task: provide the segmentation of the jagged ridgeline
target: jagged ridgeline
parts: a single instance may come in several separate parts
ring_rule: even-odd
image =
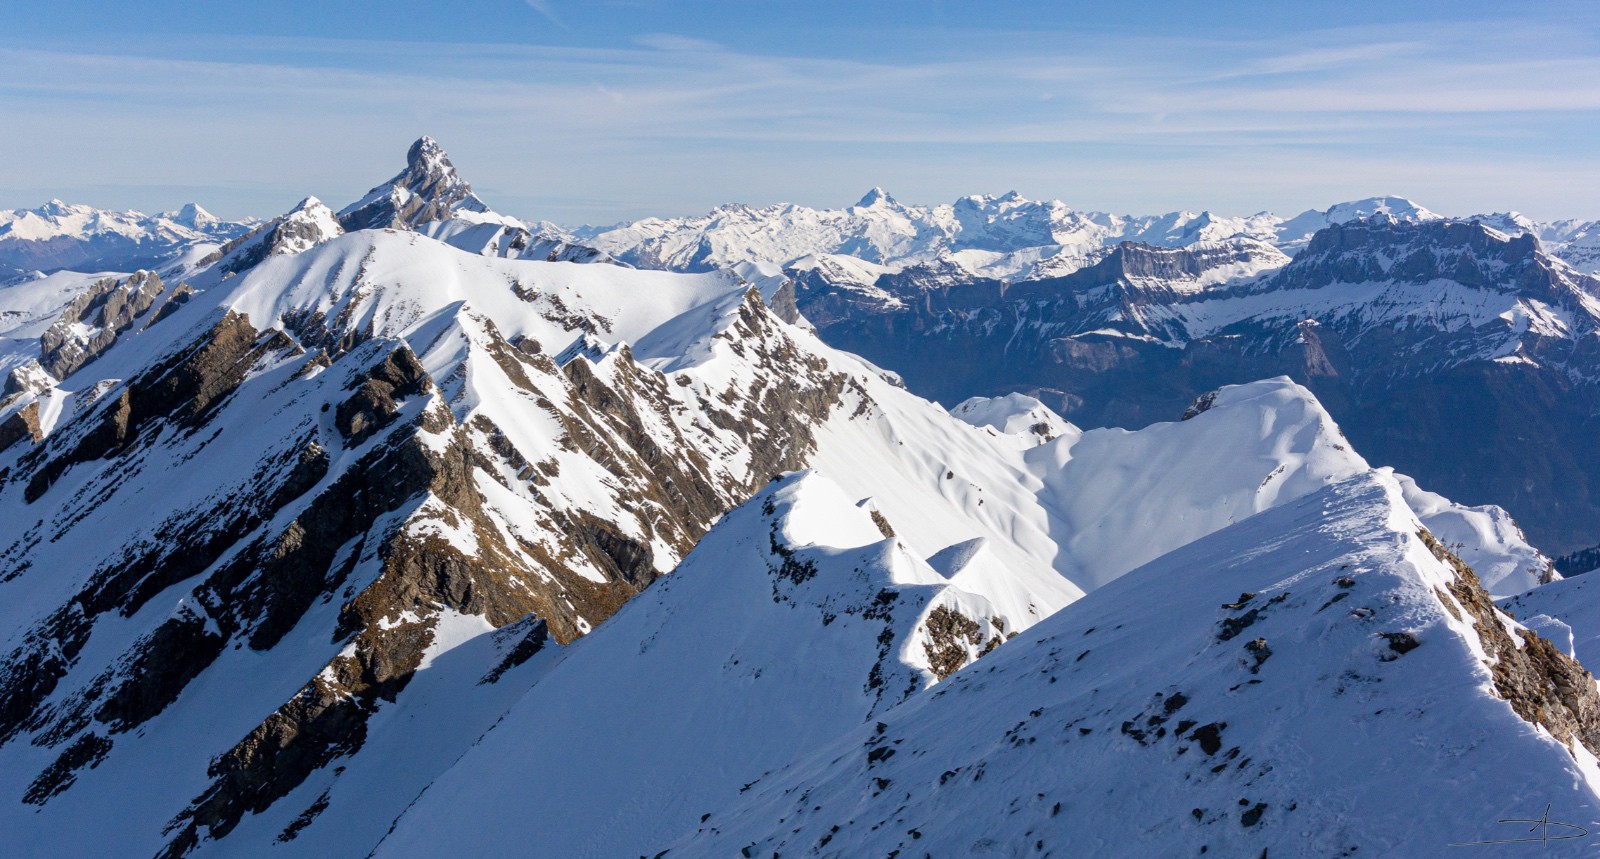
[[[1400,197],[1372,198],[1286,218],[1266,213],[1237,218],[1205,211],[1138,217],[1075,210],[1060,202],[976,195],[933,207],[905,205],[876,190],[848,209],[725,206],[699,218],[659,219],[577,231],[582,240],[635,265],[690,271],[759,260],[795,279],[798,308],[830,343],[897,371],[913,391],[953,407],[970,396],[1033,395],[1081,426],[1139,427],[1167,419],[1208,389],[1284,374],[1315,390],[1364,454],[1409,473],[1462,502],[1504,504],[1543,548],[1561,554],[1593,547],[1600,534],[1600,447],[1594,444],[1600,387],[1600,221],[1536,222],[1514,212],[1448,219]]]
[[[901,849],[830,816],[852,789],[879,822],[905,794],[950,821],[962,815],[927,798],[952,779],[980,781],[986,748],[1051,747],[1014,712],[1047,709],[1075,750],[1027,773],[1112,773],[1125,751],[1165,785],[1222,755],[1239,774],[1206,776],[1204,825],[1239,831],[1228,839],[1177,828],[1153,850],[1259,848],[1313,792],[1291,718],[1278,734],[1249,730],[1265,689],[1338,697],[1315,751],[1360,741],[1378,755],[1418,750],[1410,708],[1461,713],[1463,744],[1439,762],[1460,785],[1470,749],[1498,749],[1522,762],[1512,775],[1567,784],[1581,806],[1598,728],[1590,677],[1559,649],[1496,612],[1488,598],[1528,592],[1555,576],[1502,509],[1463,507],[1364,461],[1310,391],[1284,377],[1219,389],[1140,432],[1080,431],[1033,396],[971,401],[952,413],[905,390],[895,375],[822,343],[798,311],[794,276],[764,266],[686,274],[639,270],[602,251],[491,211],[426,137],[396,177],[338,212],[314,199],[143,272],[51,275],[4,288],[0,462],[0,821],[8,855],[542,855],[735,854],[781,830],[784,852]],[[1329,845],[1372,853],[1418,842],[1397,818]],[[980,801],[974,823],[1020,851],[1041,838]],[[929,771],[933,746],[970,758],[956,776]],[[1489,790],[1476,788],[1449,821],[1492,810]],[[1232,778],[1251,779],[1248,807],[1221,809]],[[1049,812],[1050,826],[1081,827],[1090,804]],[[1058,643],[1115,616],[1078,655]],[[785,804],[813,791],[819,811],[797,820]],[[1085,680],[1105,659],[1123,667],[1116,684]],[[1411,794],[1387,798],[1416,819],[1428,812]]]
[[[729,275],[663,276],[615,266],[530,268],[456,250],[413,231],[425,227],[525,237],[513,223],[495,224],[432,140],[414,146],[407,170],[337,217],[313,198],[215,252],[180,284],[150,272],[96,280],[72,294],[9,375],[1,480],[5,514],[0,563],[9,646],[0,663],[0,736],[21,801],[48,810],[97,767],[150,765],[139,749],[192,742],[203,764],[186,772],[164,764],[159,787],[126,801],[181,853],[271,806],[329,761],[362,748],[372,715],[398,699],[419,668],[462,637],[504,626],[500,657],[476,676],[494,680],[551,641],[572,642],[677,563],[717,518],[773,476],[805,464],[814,428],[844,401],[850,378],[798,347],[752,287]]]

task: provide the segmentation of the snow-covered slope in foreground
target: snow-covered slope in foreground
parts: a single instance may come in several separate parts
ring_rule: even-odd
[[[883,713],[964,661],[1000,644],[1006,631],[986,601],[953,587],[881,528],[828,479],[804,472],[782,479],[719,523],[675,573],[633,601],[601,630],[575,643],[478,745],[430,788],[377,850],[378,857],[435,855],[605,857],[636,855],[654,839],[692,826],[761,775]],[[453,825],[469,807],[477,823]]]
[[[1193,543],[1089,595],[957,676],[755,785],[674,841],[654,846],[646,855],[691,856],[891,855],[1126,856],[1443,856],[1451,843],[1523,836],[1497,819],[1538,817],[1549,803],[1551,820],[1600,827],[1600,777],[1592,752],[1600,747],[1600,702],[1593,679],[1580,666],[1495,611],[1473,576],[1419,525],[1393,479],[1371,472],[1317,492]]]

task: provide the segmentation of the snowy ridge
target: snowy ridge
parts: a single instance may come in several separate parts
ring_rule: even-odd
[[[950,411],[952,416],[978,427],[986,427],[1006,435],[1028,438],[1035,443],[1048,442],[1059,436],[1081,437],[1082,431],[1055,413],[1036,398],[1016,392],[999,397],[974,397],[964,401]]]
[[[1266,214],[1238,219],[1188,211],[1144,218],[1075,211],[1059,201],[1031,201],[1014,192],[1001,196],[968,196],[949,204],[927,207],[903,205],[876,188],[854,206],[840,210],[815,209],[789,204],[758,208],[741,205],[724,205],[699,218],[651,219],[609,227],[581,227],[572,232],[581,240],[627,262],[643,267],[690,271],[764,261],[805,269],[814,267],[816,258],[844,257],[892,271],[933,263],[950,265],[969,276],[1020,279],[1063,274],[1087,264],[1100,251],[1125,240],[1167,247],[1185,247],[1200,243],[1271,242],[1278,219]]]
[[[1185,211],[1156,215],[1123,215],[1075,210],[1058,200],[1034,201],[1017,194],[967,196],[947,205],[904,205],[876,187],[853,206],[841,209],[815,209],[790,203],[756,208],[738,204],[723,205],[700,217],[647,219],[605,227],[585,226],[571,230],[574,236],[620,259],[643,267],[690,271],[764,261],[804,270],[815,266],[811,260],[839,257],[894,271],[935,261],[951,262],[969,276],[1024,280],[1066,275],[1095,261],[1100,253],[1124,241],[1173,248],[1219,245],[1275,248],[1279,254],[1261,253],[1252,274],[1277,267],[1307,246],[1313,234],[1326,227],[1378,216],[1412,224],[1447,218],[1405,198],[1385,195],[1347,202],[1286,217],[1264,212],[1245,217]],[[1530,233],[1545,243],[1547,250],[1590,272],[1600,260],[1600,232],[1591,221],[1537,222],[1515,213],[1460,217],[1461,222],[1478,221],[1509,234]]]
[[[630,603],[604,629],[574,644],[487,735],[420,799],[384,839],[375,855],[411,856],[444,850],[493,855],[518,842],[542,856],[633,856],[662,834],[693,826],[703,813],[802,750],[864,723],[1000,641],[1006,631],[984,599],[958,590],[895,542],[827,478],[801,473],[785,477],[720,522],[676,573]],[[464,807],[475,807],[485,824],[463,831],[445,824]],[[564,778],[527,780],[528,772],[560,772]],[[590,717],[572,719],[572,702],[582,702]],[[616,801],[621,784],[632,785],[625,800]]]
[[[1595,544],[1596,501],[1590,489],[1600,471],[1588,421],[1600,404],[1600,281],[1549,254],[1538,238],[1453,219],[1400,217],[1381,212],[1323,226],[1292,260],[1252,275],[1244,243],[1166,248],[1124,242],[1067,275],[1010,283],[922,265],[876,275],[818,256],[793,269],[798,309],[829,342],[896,370],[912,390],[952,406],[974,396],[992,397],[1017,392],[1033,396],[1079,426],[1140,426],[1166,419],[1194,398],[1221,385],[1285,374],[1316,389],[1360,448],[1454,497],[1504,504],[1541,544],[1560,554]],[[1471,450],[1484,466],[1462,469],[1450,450]],[[1532,450],[1525,420],[1533,420],[1542,443]]]
[[[768,348],[740,311],[745,288],[727,276],[686,277],[557,263],[515,263],[468,255],[421,236],[366,231],[344,236],[297,255],[271,257],[112,348],[72,379],[101,393],[100,408],[82,411],[34,449],[14,444],[3,455],[13,475],[0,496],[8,521],[63,537],[44,551],[22,530],[4,535],[7,601],[6,730],[48,731],[48,743],[10,742],[0,749],[17,792],[47,806],[28,843],[73,829],[90,853],[105,833],[67,825],[140,770],[169,773],[122,822],[118,837],[157,853],[164,824],[177,818],[176,854],[235,827],[243,803],[271,805],[311,773],[280,773],[258,799],[233,786],[261,765],[240,738],[296,723],[299,703],[374,725],[415,675],[425,677],[449,655],[435,647],[458,616],[479,630],[536,613],[558,641],[580,636],[682,555],[716,514],[744,497],[751,473],[784,463],[765,433],[788,439],[804,455],[804,434],[751,406],[752,427],[707,423],[697,387],[671,389],[619,344],[604,360],[558,366],[540,352],[537,337],[558,346],[593,330],[635,337],[706,302],[734,305],[727,324],[748,326],[735,338],[749,348]],[[176,360],[223,396],[172,424],[157,407],[159,366]],[[160,709],[113,716],[105,697],[115,688],[149,688]],[[288,733],[315,772],[344,738]],[[391,817],[427,782],[424,766],[385,795]],[[62,768],[63,745],[99,750],[92,769]],[[315,576],[280,591],[275,553]],[[439,584],[409,579],[421,558],[452,572]],[[119,425],[127,449],[102,450],[96,426]],[[185,659],[153,658],[184,636],[198,637]],[[805,394],[807,367],[785,367],[786,391]],[[117,733],[139,724],[153,741],[108,740]],[[87,612],[67,607],[75,593],[96,593]],[[723,367],[717,375],[752,380],[767,373]],[[234,679],[249,676],[253,692],[236,695]],[[210,364],[236,344],[247,354]],[[103,611],[126,609],[129,621],[110,621]],[[74,573],[41,578],[34,566]],[[41,646],[67,655],[40,662]],[[182,431],[204,417],[205,435]],[[114,574],[125,563],[138,579]]]
[[[925,849],[1051,855],[1261,855],[1436,855],[1455,842],[1510,836],[1493,820],[1537,815],[1546,801],[1579,827],[1600,824],[1594,733],[1557,736],[1524,712],[1511,679],[1484,666],[1491,652],[1508,665],[1519,646],[1589,684],[1570,704],[1589,707],[1595,695],[1589,675],[1530,640],[1511,645],[1521,628],[1489,609],[1467,579],[1429,549],[1394,480],[1368,472],[1236,525],[1148,565],[1057,614],[946,683],[769,776],[664,847],[686,855],[881,855]],[[1394,776],[1397,771],[1452,785],[1447,800]]]

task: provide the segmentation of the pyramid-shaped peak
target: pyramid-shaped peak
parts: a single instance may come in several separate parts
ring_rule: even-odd
[[[459,176],[444,150],[434,138],[424,135],[414,142],[408,150],[406,168],[386,183],[372,189],[365,197],[342,210],[337,217],[346,231],[377,228],[414,229],[426,223],[450,219],[458,211],[488,212],[488,208],[472,191],[470,184]]]
[[[173,213],[169,213],[169,219],[179,224],[201,230],[217,225],[221,220],[195,202],[188,202]]]
[[[314,196],[308,196],[303,199],[290,210],[288,214],[293,214],[309,210],[326,209],[325,204],[318,198]]]
[[[881,186],[874,186],[857,202],[856,207],[867,208],[880,204],[878,203],[893,204],[896,202]]]

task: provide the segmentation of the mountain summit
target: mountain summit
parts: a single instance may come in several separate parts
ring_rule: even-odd
[[[415,229],[424,224],[449,219],[457,211],[488,212],[490,208],[473,193],[470,184],[460,177],[443,148],[430,136],[422,136],[408,150],[406,168],[386,183],[373,188],[361,199],[338,213],[338,220],[346,231],[379,228]]]

